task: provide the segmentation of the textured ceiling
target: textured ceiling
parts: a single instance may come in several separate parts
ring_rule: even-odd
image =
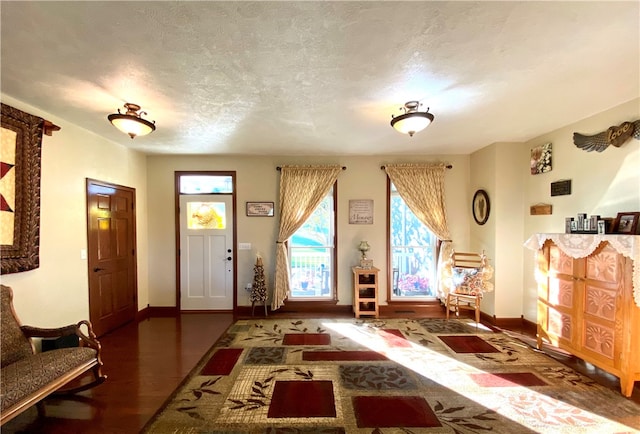
[[[328,1],[274,2],[23,2],[1,1],[1,92],[118,143],[149,153],[318,155],[357,154],[466,154],[495,142],[522,142],[640,96],[640,2],[332,2]],[[106,117],[126,102],[138,103],[158,125],[151,135],[132,140],[109,124]],[[396,132],[388,125],[392,115],[408,100],[420,100],[436,117],[432,125],[412,138]]]

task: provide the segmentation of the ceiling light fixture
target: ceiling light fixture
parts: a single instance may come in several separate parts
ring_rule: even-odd
[[[399,110],[404,110],[404,113],[396,117],[392,114],[391,126],[398,131],[404,134],[408,134],[412,137],[417,132],[419,132],[426,128],[434,119],[434,115],[428,112],[429,108],[424,112],[419,112],[418,109],[422,104],[418,101],[409,101]]]
[[[118,113],[108,114],[108,119],[116,128],[129,135],[132,139],[138,136],[143,136],[149,134],[155,130],[155,121],[151,122],[141,117],[143,115],[147,115],[147,112],[141,111],[141,107],[139,105],[130,103],[125,103],[124,106],[127,110],[123,115],[118,108]]]

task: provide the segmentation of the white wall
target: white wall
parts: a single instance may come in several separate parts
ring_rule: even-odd
[[[531,148],[550,142],[552,143],[552,171],[542,174],[527,176],[525,195],[524,233],[519,241],[523,242],[533,233],[556,232],[564,232],[564,222],[566,217],[575,217],[578,212],[605,217],[615,217],[618,212],[631,211],[640,211],[640,140],[631,139],[619,148],[610,146],[602,153],[582,151],[573,144],[573,133],[578,132],[585,135],[597,134],[625,121],[635,121],[640,119],[640,97],[622,105],[531,140],[524,145],[529,153]],[[536,321],[536,288],[533,278],[534,252],[525,249],[524,258],[524,293],[522,310],[525,318],[532,321]],[[550,197],[550,183],[569,178],[572,182],[572,194],[563,196]],[[528,207],[541,202],[552,204],[552,215],[534,216],[529,215]],[[526,162],[519,163],[528,165],[528,157]]]
[[[40,267],[36,270],[1,276],[2,283],[13,288],[16,311],[23,323],[44,327],[56,327],[89,318],[87,261],[80,258],[81,249],[87,249],[86,210],[86,177],[136,188],[137,214],[138,278],[139,306],[146,306],[148,299],[147,233],[145,229],[147,217],[146,172],[146,157],[140,153],[101,138],[86,130],[7,96],[2,95],[3,103],[51,121],[62,128],[51,136],[43,136],[42,156],[40,242]]]
[[[494,269],[494,291],[486,294],[481,308],[484,313],[500,318],[517,318],[521,317],[522,295],[522,248],[517,242],[523,230],[523,171],[520,161],[523,155],[523,145],[518,143],[495,143],[471,154],[470,196],[468,203],[470,208],[473,195],[478,189],[484,189],[489,196],[490,206],[489,218],[484,225],[479,225],[472,219],[470,224],[472,237],[471,251],[484,251]]]
[[[380,276],[381,304],[386,302],[387,281],[386,250],[386,173],[379,167],[390,162],[443,161],[455,166],[446,175],[447,206],[453,239],[464,248],[468,243],[469,211],[467,206],[469,161],[468,156],[392,157],[377,156],[359,157],[319,157],[301,158],[270,156],[251,157],[243,156],[212,156],[148,156],[149,216],[149,266],[152,271],[149,284],[152,289],[149,302],[153,306],[175,306],[175,249],[174,172],[192,170],[220,170],[237,172],[237,223],[238,243],[252,243],[252,251],[237,251],[238,271],[238,304],[242,306],[251,305],[243,288],[253,277],[253,264],[258,251],[263,257],[268,288],[272,292],[275,266],[274,253],[278,227],[279,174],[275,167],[287,164],[338,164],[348,167],[338,176],[338,292],[339,304],[352,304],[352,268],[360,259],[357,247],[361,240],[367,240],[371,246],[368,255],[381,270]],[[349,199],[374,199],[374,225],[348,225],[348,203]],[[245,201],[272,201],[276,203],[276,216],[272,218],[245,217]]]

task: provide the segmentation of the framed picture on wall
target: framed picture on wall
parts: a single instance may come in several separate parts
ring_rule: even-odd
[[[548,143],[531,149],[530,171],[532,175],[544,173],[548,172],[552,170],[552,143]]]
[[[490,209],[490,203],[488,195],[485,190],[480,189],[475,192],[472,202],[472,211],[474,219],[478,225],[484,225],[487,221],[489,217]]]

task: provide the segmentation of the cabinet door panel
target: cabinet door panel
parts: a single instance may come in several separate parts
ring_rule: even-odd
[[[574,284],[572,280],[567,280],[559,278],[549,278],[549,289],[548,302],[555,306],[562,306],[570,308],[573,307],[574,291]]]
[[[608,243],[601,251],[586,258],[586,278],[606,283],[613,284],[620,282],[621,276],[621,264],[619,260],[619,254]]]
[[[573,275],[573,258],[567,255],[563,252],[556,246],[552,245],[550,248],[550,262],[549,267],[551,273],[557,273],[569,275]]]
[[[600,324],[588,321],[585,321],[583,328],[584,332],[583,345],[585,348],[590,350],[609,359],[613,359],[615,344],[614,339],[615,333],[613,328]]]
[[[561,312],[552,308],[548,308],[548,332],[554,335],[567,340],[567,341],[571,341],[572,326],[573,328],[572,320],[571,316]]]
[[[617,307],[616,304],[616,297],[617,293],[614,291],[604,289],[590,285],[586,285],[585,290],[585,313],[606,320],[611,321],[615,321]]]

